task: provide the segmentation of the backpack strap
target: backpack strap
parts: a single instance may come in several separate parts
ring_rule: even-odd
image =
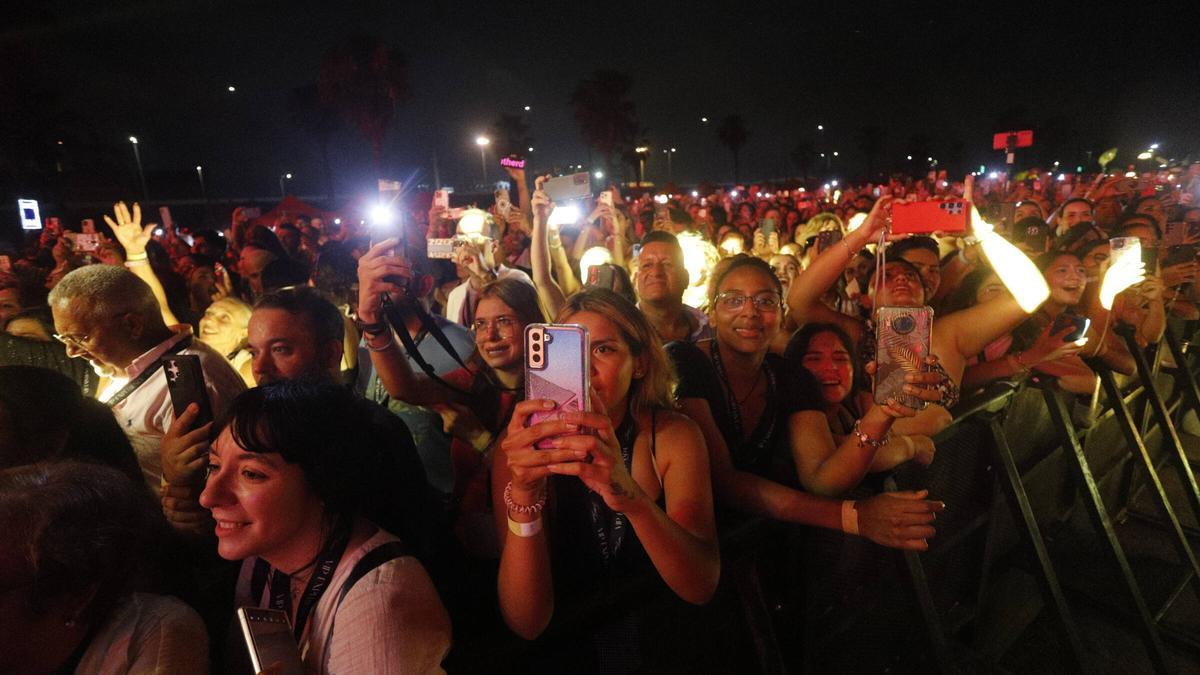
[[[355,584],[362,578],[375,569],[392,560],[413,554],[408,545],[401,541],[391,541],[383,544],[366,553],[355,565],[350,574],[342,585],[335,602],[328,629],[324,640],[322,672],[327,672],[330,655],[329,649],[334,629],[337,613],[343,601]]]

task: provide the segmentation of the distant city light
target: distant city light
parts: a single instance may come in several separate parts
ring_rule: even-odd
[[[133,144],[138,144],[138,140],[136,136],[130,136],[128,140]]]
[[[991,179],[997,179],[998,177],[998,172],[994,171],[993,171],[988,174],[988,178]]]
[[[478,136],[475,140],[476,144],[481,147],[486,146],[490,144],[490,139],[484,136]]]
[[[730,198],[736,198],[738,195],[738,191],[736,190],[731,190],[729,194]]]
[[[691,195],[693,198],[698,197],[699,197],[699,195],[698,191],[693,191],[692,190]]]
[[[836,187],[838,186],[838,181],[836,180],[832,180],[830,183],[831,186]]]
[[[234,92],[236,91],[236,87],[232,85],[230,85],[227,87],[227,91],[230,92]]]
[[[912,155],[907,155],[906,158],[906,160],[911,161],[912,159]]]
[[[823,125],[819,124],[817,126],[817,130],[819,131],[823,131],[824,128]]]
[[[1159,143],[1154,143],[1149,146],[1151,150],[1155,150],[1159,148]]]
[[[58,144],[56,145],[63,145],[64,143],[64,141],[63,140],[59,140],[55,142]]]
[[[285,176],[285,178],[289,180],[292,179],[293,175],[290,173],[286,173]]]
[[[708,122],[708,118],[706,117],[701,117],[700,120],[702,123],[706,123]]]
[[[833,154],[834,157],[838,157],[839,156],[839,152],[838,151],[834,151]]]
[[[529,152],[534,152],[534,148],[532,147],[528,147],[527,150]]]
[[[202,171],[202,167],[201,165],[197,165],[195,168],[198,172]]]
[[[593,173],[594,177],[598,180],[603,179],[604,175],[603,171],[598,170]]]
[[[1142,160],[1147,160],[1152,158],[1152,152],[1148,151],[1144,151],[1137,155],[1137,159]]]
[[[531,111],[531,106],[527,105],[525,106],[524,107],[524,111]]]

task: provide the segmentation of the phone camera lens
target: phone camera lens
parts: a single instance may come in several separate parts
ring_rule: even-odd
[[[541,347],[540,343],[534,342],[531,347],[532,351],[536,352],[540,351]]]
[[[914,318],[910,315],[902,315],[892,319],[892,329],[898,334],[906,334],[911,332],[915,329],[916,325]]]

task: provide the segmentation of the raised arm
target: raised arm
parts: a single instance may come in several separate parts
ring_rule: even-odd
[[[118,202],[114,207],[115,221],[105,214],[104,219],[125,251],[125,266],[150,287],[159,306],[164,321],[169,327],[181,323],[169,308],[165,290],[149,263],[146,252],[146,247],[153,235],[156,225],[152,223],[141,226],[141,211],[139,203],[133,203],[132,214],[124,202]]]
[[[397,298],[407,291],[388,279],[388,277],[403,277],[412,281],[411,269],[402,255],[392,255],[392,251],[400,242],[394,237],[377,244],[360,258],[358,267],[359,289],[358,316],[364,327],[365,341],[378,376],[391,397],[417,406],[451,402],[455,400],[452,392],[424,375],[415,373],[409,364],[395,334],[385,321],[381,309],[381,296],[385,293]]]
[[[533,225],[530,246],[532,279],[548,316],[557,316],[558,312],[565,303],[565,296],[560,286],[555,282],[551,269],[548,217],[551,209],[551,203],[547,195],[541,188],[543,177],[536,178],[537,188],[531,198],[532,221]]]
[[[886,212],[892,200],[891,196],[884,196],[877,200],[868,217],[859,228],[845,235],[840,243],[816,258],[805,271],[792,282],[787,299],[789,309],[797,324],[802,325],[812,320],[811,315],[815,307],[820,304],[820,299],[842,275],[851,257],[878,237],[886,222]]]
[[[1028,315],[1011,295],[1005,294],[983,303],[935,319],[933,330],[937,340],[948,338],[962,359],[978,354],[989,344],[998,338],[1009,333],[1026,319]]]

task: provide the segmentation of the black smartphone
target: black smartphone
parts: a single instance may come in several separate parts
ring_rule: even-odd
[[[815,242],[817,254],[820,254],[836,245],[843,237],[842,231],[837,230],[825,230],[817,233]]]
[[[175,417],[179,417],[191,403],[197,403],[201,410],[193,428],[201,426],[214,420],[199,356],[187,354],[176,354],[163,357],[163,367]]]
[[[236,610],[255,673],[261,673],[272,667],[278,668],[272,675],[303,675],[304,668],[287,614],[279,610],[242,607]]]
[[[1055,319],[1050,331],[1051,335],[1057,334],[1069,327],[1072,327],[1071,332],[1064,336],[1063,342],[1074,342],[1083,338],[1086,334],[1090,326],[1091,322],[1089,318],[1068,312],[1064,312]]]

